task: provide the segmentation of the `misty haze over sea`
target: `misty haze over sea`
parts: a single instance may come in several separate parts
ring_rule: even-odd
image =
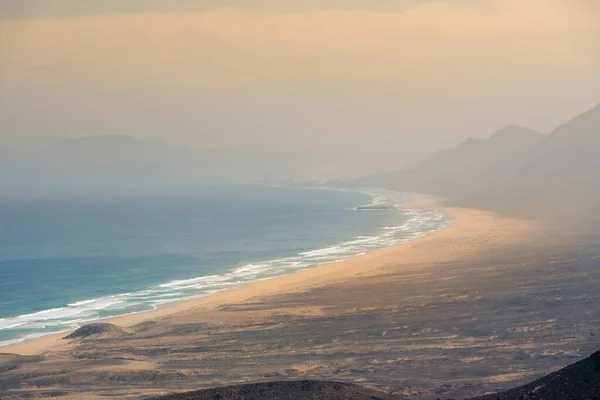
[[[2,159],[1,242],[0,339],[4,341],[68,329],[98,318],[143,311],[190,296],[210,294],[247,281],[270,278],[388,246],[443,227],[447,219],[439,213],[413,212],[393,209],[403,201],[395,191],[337,190],[233,183],[223,186],[223,182],[255,181],[297,183],[294,177],[306,171],[303,159],[280,155],[218,151],[192,151],[177,149],[160,140],[137,140],[124,136],[101,136],[63,141],[34,154],[5,151]],[[468,139],[454,149],[445,150],[407,168],[331,182],[359,187],[372,186],[434,194],[453,202],[468,197],[487,207],[559,217],[568,213],[573,224],[597,204],[598,134],[600,127],[600,104],[545,135],[513,124],[497,131],[488,139]],[[370,201],[383,209],[359,212],[355,208]]]
[[[600,41],[600,0],[0,0],[0,399],[26,398],[163,400],[307,398],[447,400],[600,400]]]

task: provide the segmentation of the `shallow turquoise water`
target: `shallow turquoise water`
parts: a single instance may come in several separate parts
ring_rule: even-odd
[[[17,198],[0,198],[0,343],[74,328],[85,322],[104,317],[148,310],[167,302],[216,292],[247,281],[269,278],[349,257],[373,249],[385,247],[439,228],[447,221],[440,213],[402,210],[357,211],[355,207],[367,204],[399,205],[402,197],[392,192],[239,185],[235,186],[211,186],[158,194]]]

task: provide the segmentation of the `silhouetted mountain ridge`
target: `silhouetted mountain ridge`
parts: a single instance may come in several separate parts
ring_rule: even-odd
[[[483,188],[489,184],[488,175],[497,175],[504,167],[505,160],[520,154],[524,154],[543,140],[544,136],[536,131],[516,125],[509,125],[497,131],[487,139],[468,138],[453,149],[441,151],[426,159],[410,168],[398,171],[391,171],[370,176],[363,180],[362,184],[372,184],[376,186],[384,186],[409,191],[419,191],[437,194],[462,193],[470,190],[475,184]]]
[[[139,139],[124,135],[102,135],[63,140],[33,153],[21,153],[0,149],[0,182],[4,189],[30,188],[44,190],[48,189],[102,187],[128,187],[138,185],[190,185],[203,182],[267,182],[293,180],[298,176],[311,172],[308,166],[324,165],[327,158],[306,152],[302,153],[250,152],[221,149],[202,149],[194,150],[177,148],[160,139]]]
[[[552,174],[554,179],[573,179],[577,177],[597,177],[600,166],[600,127],[600,104],[588,111],[561,125],[551,132],[541,144],[531,152],[529,161],[527,165],[530,175],[538,178]]]
[[[360,184],[368,184],[401,190],[429,193],[449,199],[500,198],[504,195],[508,200],[517,196],[532,198],[547,198],[571,192],[579,198],[600,199],[600,156],[600,104],[560,126],[545,136],[529,129],[514,125],[510,125],[497,131],[488,139],[468,139],[453,149],[440,152],[410,168],[372,175],[360,180]]]

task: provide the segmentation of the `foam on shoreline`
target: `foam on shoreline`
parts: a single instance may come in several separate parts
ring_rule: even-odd
[[[402,225],[380,227],[377,235],[361,235],[340,243],[318,249],[309,249],[287,257],[241,264],[220,275],[212,275],[169,281],[140,291],[118,294],[73,302],[62,307],[6,318],[0,318],[0,330],[11,331],[22,334],[18,338],[0,342],[0,346],[12,345],[28,339],[77,329],[83,324],[103,319],[120,317],[155,310],[166,304],[206,296],[247,283],[275,278],[322,265],[346,260],[372,251],[385,249],[420,237],[443,228],[448,224],[449,220],[441,211],[409,209],[402,208],[405,197],[396,192],[372,190],[362,192],[371,196],[369,205],[388,206],[394,210],[381,210],[385,212],[402,213],[405,221]],[[361,210],[350,210],[355,213]]]

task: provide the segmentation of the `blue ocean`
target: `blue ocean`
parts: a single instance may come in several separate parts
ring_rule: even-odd
[[[207,185],[200,188],[131,194],[9,197],[0,198],[0,344],[13,343],[24,339],[76,328],[84,323],[98,319],[154,309],[165,303],[225,290],[245,282],[271,278],[343,259],[412,239],[438,229],[447,223],[446,217],[439,212],[402,209],[403,198],[399,193],[376,190],[361,190],[253,185]],[[360,210],[366,204],[378,209]]]

